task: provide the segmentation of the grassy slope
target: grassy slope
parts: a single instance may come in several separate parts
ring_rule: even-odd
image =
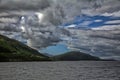
[[[70,52],[63,54],[52,57],[53,60],[64,61],[73,61],[86,60],[100,60],[100,58],[93,56],[92,56],[88,54],[83,53],[75,51],[71,51],[73,52]]]
[[[0,35],[0,61],[45,61],[50,59],[48,57],[43,55],[44,54],[41,54],[37,51],[23,44],[18,41],[8,38],[4,36]]]

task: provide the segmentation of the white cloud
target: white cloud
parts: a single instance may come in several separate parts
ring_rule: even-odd
[[[109,30],[107,31],[112,30],[117,30],[115,29],[120,30],[120,25],[106,25],[108,26],[103,26],[95,28],[92,28],[92,30]]]
[[[44,14],[40,12],[38,12],[34,13],[38,16],[39,20],[39,22],[41,22],[44,16]]]
[[[73,28],[77,26],[78,25],[73,24],[72,25],[66,26],[65,27],[69,28]]]
[[[106,12],[101,15],[105,16],[111,16],[116,17],[120,17],[120,11],[116,11],[112,13],[108,13]]]
[[[98,19],[99,20],[94,20],[94,22],[102,22],[102,20]]]
[[[112,21],[108,21],[104,23],[106,24],[118,24],[116,23],[120,24],[120,20],[114,20]]]

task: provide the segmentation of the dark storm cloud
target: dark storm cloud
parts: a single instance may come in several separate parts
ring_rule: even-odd
[[[0,31],[7,31],[16,32],[20,32],[22,30],[19,28],[20,27],[15,24],[9,24],[5,23],[7,24],[1,23],[0,24]]]
[[[48,0],[1,0],[0,5],[0,9],[1,11],[14,10],[38,10],[46,8],[50,6],[50,1]]]

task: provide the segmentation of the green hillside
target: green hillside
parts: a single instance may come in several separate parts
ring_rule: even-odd
[[[42,54],[41,54],[37,51],[21,43],[20,42],[13,39],[8,38],[4,36],[0,35],[0,61],[47,61],[50,59],[48,57]]]
[[[100,60],[100,58],[93,56],[92,56],[88,54],[83,53],[81,52],[73,51],[71,52],[70,52],[63,54],[52,57],[53,60],[60,61],[73,61],[86,60]]]

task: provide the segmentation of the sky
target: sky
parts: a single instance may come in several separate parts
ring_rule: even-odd
[[[89,54],[104,58],[110,58],[119,59],[120,61],[120,53],[119,55],[120,49],[120,0],[0,0],[0,34],[13,38],[22,42],[28,45],[29,46],[34,48],[38,50],[42,50],[47,53],[54,54],[63,53],[70,50],[77,50],[82,51]],[[62,42],[66,44],[59,44],[57,43]]]
[[[48,53],[52,55],[57,55],[66,53],[70,51],[69,47],[68,49],[67,46],[61,43],[59,43],[59,44],[51,46],[49,46],[46,48],[42,50],[39,51],[43,53]]]

